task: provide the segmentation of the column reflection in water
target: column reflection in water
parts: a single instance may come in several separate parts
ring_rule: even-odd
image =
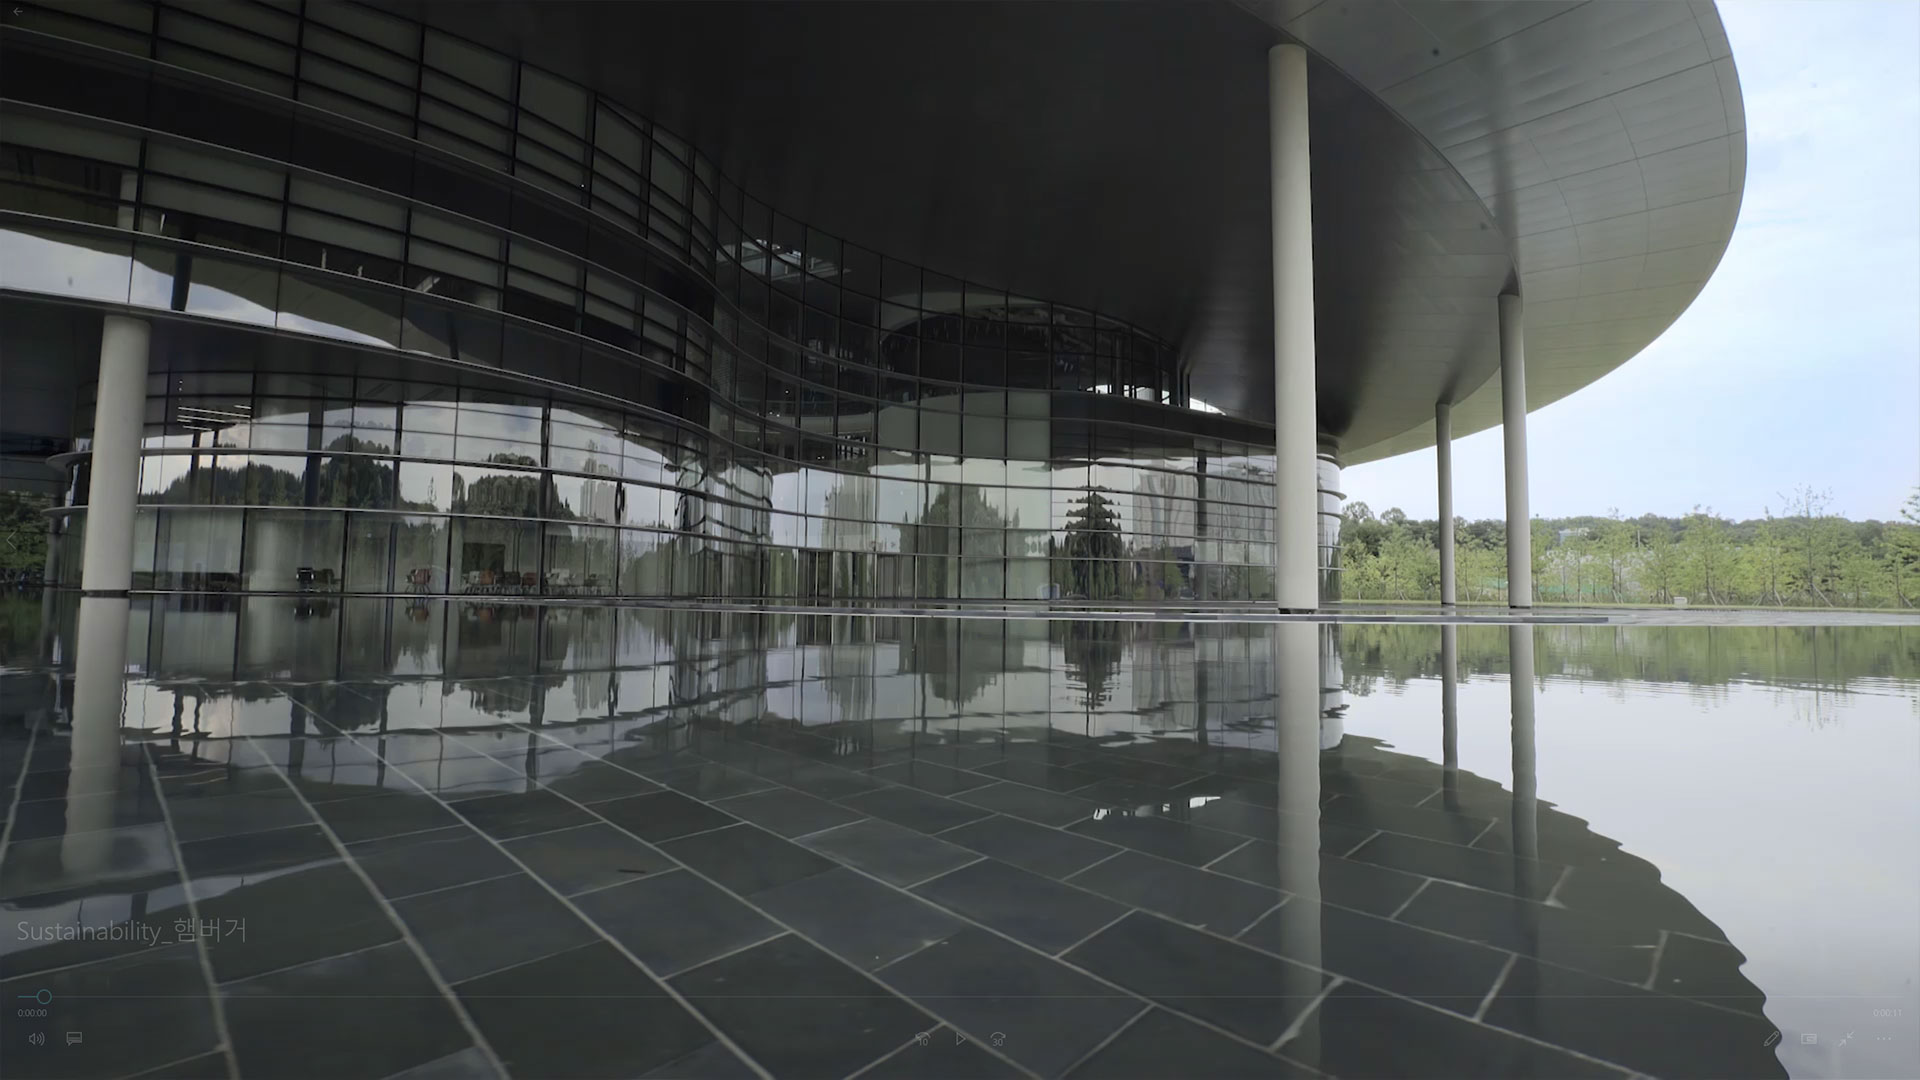
[[[121,597],[83,597],[77,621],[66,831],[62,844],[62,861],[68,873],[76,877],[106,869],[111,845],[116,790],[119,782],[120,749],[130,601]]]
[[[1283,955],[1317,969],[1321,961],[1321,920],[1319,800],[1321,783],[1320,756],[1324,744],[1322,695],[1324,683],[1322,661],[1323,628],[1311,622],[1287,622],[1275,626],[1275,719],[1279,790],[1278,811],[1278,883],[1292,897],[1278,909]],[[1278,988],[1292,1010],[1302,1007],[1320,991],[1320,974],[1306,967],[1288,965],[1287,985]],[[1294,1044],[1309,1047],[1319,1045],[1312,1033],[1304,1030]]]
[[[1319,683],[1320,689],[1320,750],[1332,750],[1339,746],[1344,736],[1344,680],[1339,648],[1340,627],[1332,622],[1319,625],[1320,649]]]
[[[1458,788],[1458,627],[1452,624],[1441,626],[1443,795],[1444,805],[1449,812],[1458,812],[1460,808]]]
[[[1512,802],[1513,842],[1516,859],[1516,883],[1522,896],[1536,896],[1531,887],[1538,855],[1537,828],[1533,627],[1529,624],[1514,624],[1509,627],[1511,673],[1510,682],[1512,763]]]
[[[1545,899],[1538,876],[1538,819],[1536,795],[1534,640],[1532,624],[1514,624],[1509,626],[1512,781],[1511,807],[1514,881],[1513,923],[1523,944],[1522,955],[1540,955],[1540,926],[1538,900]],[[1540,1003],[1534,983],[1535,969],[1529,966],[1510,982],[1512,1000],[1523,1001],[1531,1017],[1536,1017]]]

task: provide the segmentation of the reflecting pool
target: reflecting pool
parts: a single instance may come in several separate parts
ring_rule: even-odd
[[[340,596],[48,598],[0,600],[1,986],[9,1076],[262,1075],[1178,1077],[1182,1076],[1911,1077],[1919,1074],[1920,626],[1476,625],[853,616]]]

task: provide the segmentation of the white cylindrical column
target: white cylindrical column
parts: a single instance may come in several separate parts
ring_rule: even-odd
[[[1302,46],[1287,44],[1269,50],[1271,189],[1275,395],[1275,506],[1274,545],[1276,602],[1282,610],[1306,611],[1318,608],[1317,432],[1311,179],[1307,87],[1307,56]]]
[[[1440,567],[1440,599],[1443,605],[1450,606],[1456,604],[1456,588],[1453,521],[1451,433],[1451,404],[1446,402],[1436,404],[1435,424],[1438,496],[1437,539]]]
[[[1524,363],[1523,304],[1520,296],[1505,292],[1498,297],[1501,387],[1503,399],[1503,436],[1505,456],[1506,526],[1509,606],[1516,608],[1531,608],[1532,599],[1530,512],[1529,508],[1526,433],[1526,404]]]
[[[84,593],[95,595],[125,595],[131,584],[133,535],[141,441],[145,410],[150,328],[148,322],[117,315],[106,315],[103,326],[96,405],[92,438],[81,585]]]

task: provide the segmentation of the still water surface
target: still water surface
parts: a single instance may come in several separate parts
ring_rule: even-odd
[[[1409,1075],[1486,1068],[1536,1075],[1602,1062],[1646,1075],[1920,1076],[1916,1028],[1920,903],[1920,627],[1286,625],[777,615],[390,600],[136,599],[129,613],[122,728],[129,743],[234,769],[245,745],[299,782],[392,786],[340,747],[364,747],[444,804],[565,785],[568,765],[535,766],[534,742],[639,775],[746,820],[755,785],[986,852],[984,867],[1059,879],[1098,914],[1086,931],[1053,933],[1018,891],[996,904],[928,882],[914,896],[1132,994],[1112,1017],[1075,1016],[989,1052],[992,1066],[1035,1075],[1126,1075],[1112,1049],[1151,1029],[1161,1046],[1191,1035],[1199,1057],[1263,1052],[1334,1075]],[[1131,920],[1180,925],[1327,973],[1272,1028],[1166,990],[1139,970]],[[69,738],[78,690],[74,604],[54,603],[43,629],[38,597],[0,601],[6,745]],[[1405,1038],[1400,1057],[1375,1061],[1364,1033],[1405,999],[1459,1027]],[[1099,843],[1089,866],[987,833],[1029,822]],[[960,1029],[959,1017],[882,966],[876,979]],[[776,1076],[781,1063],[718,1009],[708,1017]],[[865,875],[869,862],[776,825],[766,826]],[[1424,962],[1463,971],[1486,956],[1480,981],[1416,976]],[[1301,843],[1320,850],[1318,871],[1288,861]],[[1229,917],[1216,909],[1240,889],[1252,906]],[[703,875],[698,849],[665,849]],[[838,954],[827,928],[803,936]],[[1289,767],[1317,751],[1318,770]]]

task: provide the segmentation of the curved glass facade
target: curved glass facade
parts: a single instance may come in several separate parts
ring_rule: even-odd
[[[447,35],[355,5],[10,7],[0,49],[0,289],[147,311],[194,325],[152,356],[134,584],[157,589],[874,599],[1258,599],[1271,596],[1271,429],[1188,408],[1180,357],[1165,341],[1113,319],[900,263],[783,216],[742,191],[682,140],[575,84]],[[82,454],[65,516],[59,580],[75,585],[88,483]],[[75,409],[83,451],[93,408],[84,392]]]

